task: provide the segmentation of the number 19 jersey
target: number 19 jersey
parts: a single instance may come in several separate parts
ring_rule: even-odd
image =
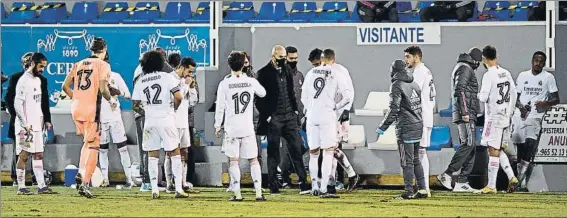
[[[99,90],[100,84],[100,80],[104,80],[108,81],[111,72],[110,65],[101,59],[95,57],[91,57],[76,63],[70,73],[73,78],[73,82],[74,86],[73,91],[73,97],[71,107],[72,116],[74,120],[88,122],[100,122],[100,117],[102,95]]]
[[[516,88],[512,77],[509,71],[499,66],[494,66],[487,69],[489,70],[484,74],[482,81],[481,89],[478,95],[478,97],[481,102],[485,102],[485,115],[486,119],[492,121],[500,127],[509,127],[511,116],[513,113],[516,101]]]
[[[175,79],[175,77],[169,73],[161,72],[156,72],[152,73],[146,73],[140,76],[135,85],[133,93],[132,100],[140,100],[145,112],[146,125],[155,126],[175,126],[175,120],[174,118],[175,114],[173,96],[174,93],[179,91],[179,80]]]
[[[237,138],[251,136],[255,135],[253,120],[254,100],[255,94],[263,98],[266,94],[266,89],[254,78],[249,77],[245,74],[241,74],[237,76],[232,74],[225,77],[219,84],[217,92],[217,101],[214,128],[220,128],[225,115],[224,129],[227,137],[235,137]]]

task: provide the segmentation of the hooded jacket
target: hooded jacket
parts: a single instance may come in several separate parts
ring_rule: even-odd
[[[453,71],[452,76],[452,89],[453,119],[453,123],[459,124],[460,123],[465,123],[462,117],[468,115],[470,121],[476,122],[477,114],[479,110],[479,101],[477,96],[479,88],[474,69],[475,69],[477,65],[471,56],[466,53],[461,53],[458,58],[458,62]]]
[[[390,87],[390,98],[389,109],[379,128],[385,132],[394,121],[397,121],[396,128],[396,135],[398,140],[409,141],[420,140],[422,136],[423,126],[423,122],[421,116],[422,111],[421,106],[421,92],[418,85],[413,82],[413,77],[404,69],[400,70],[395,70],[395,73],[392,77],[392,83]]]

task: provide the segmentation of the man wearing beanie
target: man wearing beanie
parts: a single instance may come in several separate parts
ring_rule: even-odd
[[[457,64],[453,70],[451,88],[452,86],[453,121],[457,126],[461,145],[454,155],[449,166],[443,174],[438,175],[438,179],[444,187],[455,192],[472,192],[475,190],[469,186],[468,177],[472,171],[475,159],[475,127],[477,119],[476,115],[479,110],[479,101],[477,96],[478,90],[478,82],[474,72],[479,66],[482,59],[482,52],[477,48],[471,48],[468,53],[463,53],[458,56]],[[452,186],[452,173],[461,170],[457,181],[454,188]]]
[[[424,184],[424,174],[419,157],[419,148],[423,130],[423,122],[421,116],[422,109],[421,106],[421,92],[418,85],[413,81],[413,77],[409,75],[406,69],[406,63],[402,60],[397,60],[392,63],[391,70],[392,83],[390,87],[390,98],[389,109],[379,127],[376,131],[377,135],[382,135],[394,121],[397,121],[396,130],[396,135],[403,173],[405,188],[405,193],[395,197],[396,200],[427,198],[427,191]],[[413,185],[414,179],[417,180],[418,192],[414,195]]]

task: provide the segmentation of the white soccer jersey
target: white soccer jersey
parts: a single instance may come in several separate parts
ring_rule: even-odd
[[[116,121],[122,121],[120,106],[119,101],[115,101],[117,105],[115,111],[112,110],[109,102],[104,98],[101,103],[101,122],[106,123]],[[125,98],[130,98],[131,96],[130,92],[125,82],[119,73],[111,72],[110,77],[109,84],[112,88],[118,89]],[[116,100],[119,96],[113,96]]]
[[[487,72],[483,76],[481,89],[478,95],[479,100],[485,103],[485,115],[486,119],[491,121],[500,128],[507,127],[510,125],[510,120],[514,110],[516,97],[514,93],[516,93],[516,88],[512,77],[509,71],[499,66],[489,67]]]
[[[31,127],[33,131],[42,131],[43,123],[43,114],[41,108],[42,95],[41,86],[41,81],[39,77],[36,77],[27,72],[25,72],[20,78],[17,83],[16,88],[16,94],[15,98],[23,101],[23,109],[22,114],[18,114],[18,117],[21,117],[27,126]],[[22,125],[19,119],[16,119],[15,124],[15,129],[16,133],[23,130]]]
[[[309,125],[330,124],[336,125],[337,119],[337,110],[344,108],[348,103],[352,102],[350,90],[341,67],[340,67],[335,64],[331,65],[315,67],[308,72],[302,87],[302,93],[301,100],[307,112],[306,116]],[[343,99],[339,102],[334,101],[337,95],[342,95]]]
[[[345,110],[346,110],[350,111],[352,107],[354,99],[354,95],[355,93],[353,84],[352,79],[350,75],[350,72],[342,65],[336,63],[332,65],[335,66],[342,72],[349,90],[352,90],[349,94],[351,95],[346,97],[352,100],[346,104],[342,109],[338,109],[337,112],[340,117],[341,112]],[[343,98],[342,93],[339,93],[335,99],[337,103],[341,101],[344,97]]]
[[[174,106],[174,99],[173,94],[179,90],[179,81],[169,73],[161,72],[155,72],[141,75],[136,84],[133,93],[132,100],[141,100],[145,112],[146,122],[145,124],[164,126],[168,126],[174,124],[173,120],[175,115]]]
[[[176,128],[189,128],[189,107],[195,104],[196,94],[195,89],[190,88],[190,85],[185,83],[186,79],[179,77],[177,73],[174,71],[169,73],[178,80],[179,84],[179,89],[183,98],[183,99],[177,110],[175,115],[176,121]]]
[[[227,137],[240,138],[255,135],[254,128],[253,119],[254,101],[255,95],[262,97],[266,96],[266,91],[262,85],[254,78],[246,76],[247,75],[243,73],[238,76],[232,74],[225,77],[220,83],[218,87],[216,104],[215,121],[214,127],[218,129],[221,125],[225,116],[224,126],[225,136]]]
[[[543,71],[537,75],[533,75],[532,70],[521,72],[517,78],[517,91],[520,95],[519,100],[524,105],[531,103],[532,109],[529,114],[527,118],[542,118],[545,113],[538,113],[534,106],[537,101],[544,101],[548,100],[548,95],[551,93],[557,92],[558,90],[554,76],[550,73],[546,71]]]
[[[423,64],[425,63],[421,63],[415,67],[413,71],[414,82],[418,85],[421,91],[422,116],[424,127],[433,127],[434,119],[433,117],[434,109],[436,103],[435,99],[436,91],[431,71]]]

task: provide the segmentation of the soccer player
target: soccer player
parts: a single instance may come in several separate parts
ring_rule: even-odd
[[[129,153],[127,148],[126,141],[127,140],[123,122],[122,119],[119,101],[115,101],[117,106],[113,109],[108,100],[101,100],[101,133],[99,158],[101,171],[103,175],[103,182],[101,186],[105,187],[109,186],[109,177],[108,179],[109,164],[108,155],[110,139],[116,145],[120,155],[120,158],[126,179],[126,188],[133,188],[135,185],[131,177],[131,162]],[[125,82],[119,73],[111,72],[109,82],[109,90],[113,98],[117,100],[118,96],[121,96],[126,99],[130,99],[131,95]],[[105,57],[104,61],[110,64],[108,52]]]
[[[418,147],[423,133],[423,122],[421,118],[421,98],[419,86],[413,81],[413,77],[407,72],[405,62],[401,60],[396,60],[392,63],[391,70],[392,83],[390,87],[390,98],[389,109],[375,133],[382,136],[392,123],[397,121],[396,132],[405,186],[405,192],[393,199],[400,200],[426,198],[428,197],[424,182],[423,169],[419,157],[419,151]],[[413,196],[414,189],[413,186],[414,179],[417,180],[418,192]]]
[[[253,121],[253,106],[255,95],[263,98],[266,94],[265,88],[255,79],[247,76],[242,70],[244,66],[245,56],[242,52],[233,52],[228,56],[228,64],[231,69],[231,74],[226,76],[220,83],[218,87],[217,94],[215,116],[215,128],[217,137],[221,137],[223,118],[225,133],[222,146],[223,153],[229,158],[230,162],[229,170],[230,180],[232,184],[231,188],[235,195],[228,200],[233,201],[243,201],[240,188],[240,179],[241,175],[239,165],[239,159],[243,158],[248,160],[250,164],[252,177],[256,194],[256,201],[265,201],[266,199],[262,193],[262,179],[261,168],[257,158],[258,156],[258,149]]]
[[[179,145],[178,131],[176,126],[175,117],[175,112],[181,103],[183,97],[179,89],[179,80],[169,73],[161,71],[165,62],[165,57],[156,51],[148,51],[143,56],[141,62],[143,73],[136,83],[133,93],[133,110],[145,117],[143,146],[143,150],[149,152],[148,165],[153,200],[159,198],[158,180],[158,164],[161,146],[166,153],[167,158],[171,158],[172,171],[175,181],[176,198],[188,198],[188,196],[183,190],[182,166]]]
[[[474,192],[484,194],[492,194],[496,193],[496,184],[497,174],[502,160],[504,169],[508,168],[511,170],[509,161],[504,152],[501,152],[504,136],[509,136],[508,131],[516,100],[514,95],[516,88],[512,77],[509,71],[501,67],[497,63],[497,52],[495,47],[488,45],[482,49],[482,58],[484,66],[489,70],[483,76],[481,89],[478,95],[479,101],[485,103],[485,124],[483,130],[483,136],[481,142],[482,145],[488,146],[489,161],[488,164],[488,185],[482,189]]]
[[[429,188],[429,162],[426,149],[430,144],[430,138],[434,121],[433,118],[434,108],[436,104],[435,101],[436,91],[431,71],[426,67],[422,61],[422,49],[418,46],[411,46],[404,50],[405,54],[404,55],[407,67],[413,70],[414,81],[419,87],[421,91],[422,116],[423,124],[423,135],[421,138],[419,150],[419,158],[421,162],[421,166],[423,167],[425,187],[429,198],[431,195]]]
[[[17,194],[29,195],[27,194],[34,194],[25,187],[25,170],[28,157],[32,154],[32,168],[36,178],[38,187],[37,194],[57,194],[46,185],[44,175],[43,158],[44,144],[42,132],[44,125],[44,116],[42,112],[42,93],[40,76],[47,64],[47,58],[41,53],[34,53],[31,57],[31,64],[17,82],[14,102],[14,106],[17,118],[15,121],[15,131],[18,132],[15,138],[16,154],[18,154],[18,159],[16,169],[18,188]]]
[[[116,109],[117,100],[110,95],[108,84],[110,71],[110,65],[104,61],[107,51],[107,45],[103,38],[95,38],[91,47],[92,56],[74,64],[72,70],[67,76],[63,85],[63,90],[72,100],[71,109],[72,117],[75,123],[78,135],[84,135],[84,143],[81,152],[79,167],[79,173],[76,177],[78,194],[90,198],[94,197],[89,188],[89,184],[97,164],[100,145],[100,122],[101,102],[103,97],[108,101],[112,110]],[[71,84],[75,85],[71,90]]]
[[[185,192],[191,191],[186,179],[188,151],[191,144],[191,140],[189,132],[189,107],[194,106],[197,102],[197,92],[194,85],[194,79],[192,75],[197,63],[191,57],[184,57],[177,66],[175,71],[171,72],[171,75],[178,81],[180,93],[183,97],[180,105],[175,114],[175,123],[177,128],[182,165],[182,174],[183,188]],[[175,192],[175,188],[173,184],[171,169],[171,159],[167,158],[165,160],[165,172],[167,184],[166,192],[171,193]]]
[[[338,146],[337,127],[336,121],[337,117],[337,111],[342,109],[352,101],[351,97],[353,96],[342,68],[335,64],[335,52],[331,49],[327,49],[323,51],[321,60],[323,65],[312,69],[307,73],[302,89],[303,91],[301,100],[305,107],[307,120],[306,129],[310,152],[309,169],[312,180],[312,195],[319,195],[323,198],[338,198],[334,189],[329,190],[327,186],[330,181],[335,181],[334,174],[337,164],[337,159],[333,157]],[[321,166],[321,172],[320,187],[317,187],[318,181],[317,175],[319,168],[318,161],[321,149],[323,149],[323,160]],[[342,96],[341,101],[337,103],[334,98],[338,95]]]
[[[518,125],[518,127],[524,128],[525,145],[518,147],[518,153],[524,154],[520,156],[521,161],[518,165],[518,176],[520,179],[520,190],[526,190],[528,181],[534,166],[533,162],[534,158],[538,151],[539,139],[542,119],[545,111],[551,107],[559,103],[559,97],[557,85],[553,74],[543,70],[547,57],[543,51],[538,51],[533,54],[531,63],[533,69],[520,73],[517,78],[518,96],[516,106],[521,112],[521,118],[524,120],[522,125]],[[536,106],[534,110],[531,106]]]

